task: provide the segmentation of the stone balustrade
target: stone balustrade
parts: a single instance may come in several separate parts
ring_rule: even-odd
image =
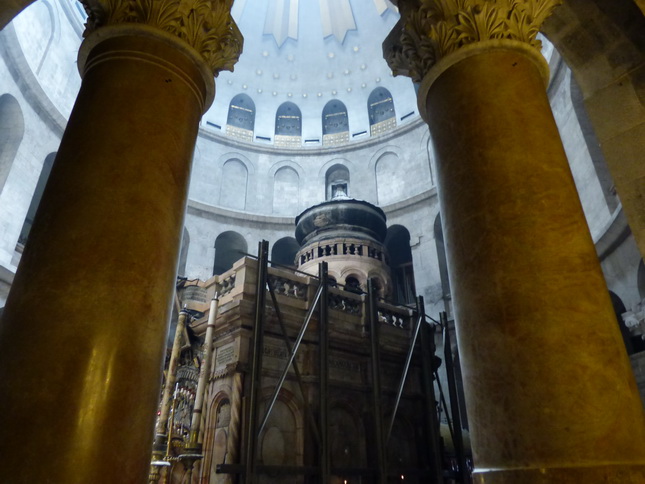
[[[378,260],[385,264],[389,263],[388,256],[384,248],[381,244],[364,240],[356,239],[331,239],[333,240],[323,241],[310,245],[308,245],[297,254],[296,260],[298,267],[317,259],[326,258],[336,256],[349,256],[366,257]]]
[[[255,288],[256,259],[244,258],[236,263],[233,268],[223,274],[215,276],[207,281],[200,281],[184,288],[180,298],[182,303],[200,310],[203,314],[192,327],[205,327],[207,304],[210,296],[217,287],[220,297],[220,305],[249,293]],[[301,308],[306,308],[312,299],[317,287],[317,278],[289,271],[281,268],[268,267],[268,285],[278,297],[285,297]],[[348,317],[357,317],[356,325],[365,325],[368,312],[366,308],[367,300],[366,295],[349,291],[337,286],[333,281],[328,290],[328,306],[330,310],[342,312]],[[393,305],[379,299],[378,306],[378,322],[388,327],[409,331],[412,326],[413,312],[410,308]],[[386,254],[376,244],[354,243],[354,241],[345,240],[337,243],[317,246],[316,249],[328,251],[332,254],[347,252],[358,257],[368,257],[382,261]],[[271,304],[268,299],[267,304]]]

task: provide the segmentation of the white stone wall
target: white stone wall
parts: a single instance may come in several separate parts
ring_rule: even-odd
[[[592,237],[597,238],[610,219],[611,214],[590,154],[590,149],[580,127],[580,121],[573,107],[570,87],[571,83],[571,70],[562,64],[560,72],[555,75],[549,88],[549,97],[555,120],[559,130],[577,189]]]
[[[49,154],[57,151],[65,120],[55,113],[51,114],[46,111],[48,107],[55,111],[54,105],[43,106],[38,95],[39,86],[35,76],[21,76],[20,73],[30,73],[29,67],[17,46],[17,39],[11,25],[0,32],[0,95],[7,94],[13,96],[19,105],[25,128],[24,134],[15,157],[11,162],[6,181],[0,192],[0,265],[3,269],[1,280],[6,281],[15,270],[19,259],[16,247],[22,226],[45,159]],[[4,284],[0,284],[0,305],[4,304],[6,293]]]

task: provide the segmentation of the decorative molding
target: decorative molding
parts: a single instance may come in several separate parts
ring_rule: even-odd
[[[80,0],[88,14],[84,37],[103,26],[131,23],[139,23],[154,27],[171,34],[186,42],[202,56],[215,77],[223,70],[232,71],[242,51],[243,39],[242,35],[230,14],[232,0]]]
[[[385,59],[395,75],[404,75],[412,78],[414,82],[420,82],[427,73],[439,60],[465,46],[479,42],[498,39],[509,39],[525,43],[540,51],[541,43],[537,38],[540,27],[562,0],[420,0],[420,8],[406,8],[401,6],[402,18],[384,44]]]
[[[289,38],[298,41],[298,35],[299,5],[299,0],[271,0],[267,9],[263,34],[274,36],[278,48],[281,48],[285,41]]]

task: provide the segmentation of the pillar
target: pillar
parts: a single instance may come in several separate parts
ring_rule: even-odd
[[[90,12],[85,40],[78,57],[83,81],[2,317],[0,329],[0,423],[5,443],[0,454],[1,480],[17,484],[43,482],[74,484],[127,482],[146,483],[160,387],[162,365],[193,149],[201,115],[210,106],[214,93],[213,77],[220,69],[231,68],[241,48],[242,39],[229,14],[230,2],[213,0],[157,0],[153,2],[85,0]]]
[[[548,70],[535,37],[541,24],[558,2],[532,0],[512,1],[472,0],[468,1],[425,1],[420,9],[399,3],[403,13],[402,32],[397,45],[390,36],[387,56],[393,70],[409,75],[419,82],[419,108],[428,123],[434,143],[440,201],[475,466],[475,483],[645,483],[645,427],[642,406],[559,135],[545,94]]]

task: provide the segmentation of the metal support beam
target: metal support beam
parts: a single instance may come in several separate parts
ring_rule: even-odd
[[[447,374],[451,413],[453,424],[453,441],[459,468],[457,474],[457,483],[466,483],[466,463],[463,443],[461,419],[460,416],[455,376],[448,322],[446,312],[440,313],[440,321],[443,329],[444,359]]]
[[[377,481],[380,484],[387,484],[387,470],[386,453],[383,426],[383,416],[381,406],[381,387],[380,354],[379,329],[376,288],[371,278],[367,281],[371,347],[371,360],[373,385],[373,404],[377,461],[379,473]]]
[[[411,361],[421,325],[422,324],[426,324],[420,316],[417,320],[411,339],[402,375],[400,379],[394,406],[388,427],[385,440],[385,445],[389,442],[394,424],[400,401],[407,377]]]
[[[290,344],[287,342],[287,348],[289,352],[289,359],[287,362],[277,383],[261,424],[257,433],[258,435],[261,434],[267,422],[289,370],[290,366],[295,363],[295,357],[308,326],[323,291],[323,286],[321,285],[318,289],[310,306],[302,326],[296,339],[295,344],[292,351]],[[304,389],[303,391],[303,399],[304,397]]]
[[[259,397],[261,388],[262,366],[262,359],[264,328],[265,304],[267,273],[268,249],[268,242],[264,240],[259,243],[258,252],[257,283],[255,317],[253,332],[253,339],[252,360],[248,424],[246,432],[245,472],[244,484],[253,484],[256,478],[257,452],[257,445],[258,437],[257,428]]]
[[[318,428],[308,402],[301,373],[295,357],[297,350],[292,349],[291,341],[288,335],[282,314],[273,288],[270,283],[268,287],[277,318],[282,332],[284,341],[288,351],[289,355],[292,360],[292,364],[303,400],[303,407],[315,439],[317,444],[320,444],[320,436]],[[320,285],[319,288],[310,307],[311,314],[317,304],[322,288]],[[267,421],[263,421],[259,432],[260,434]],[[303,326],[309,324],[306,317]],[[287,370],[290,366],[286,365]]]
[[[329,450],[329,427],[328,366],[329,339],[328,330],[328,267],[326,262],[319,263],[319,281],[321,292],[321,297],[319,315],[319,354],[320,358],[319,371],[319,394],[320,402],[319,406],[320,420],[320,480],[321,484],[326,484],[331,482],[331,460]]]
[[[443,482],[442,456],[442,449],[440,443],[440,434],[439,421],[437,412],[433,380],[434,358],[436,349],[434,341],[434,330],[432,326],[427,323],[425,315],[425,307],[423,297],[419,297],[417,300],[419,315],[421,323],[421,335],[420,335],[422,362],[422,387],[424,395],[424,413],[427,443],[426,457],[430,474],[429,483],[434,484],[438,484]]]

